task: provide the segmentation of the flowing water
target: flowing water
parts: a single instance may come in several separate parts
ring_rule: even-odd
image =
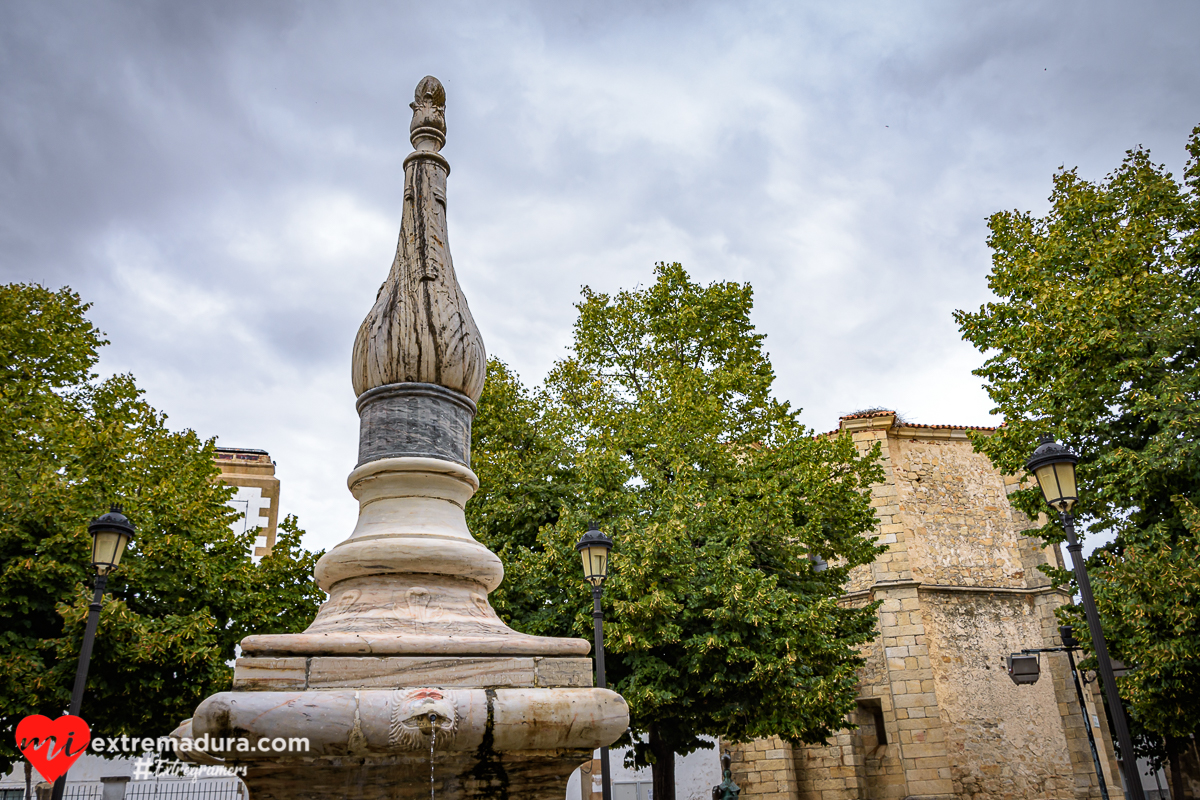
[[[429,718],[430,722],[430,800],[435,800],[434,793],[435,784],[434,779],[434,749],[436,738],[436,715],[431,714]]]

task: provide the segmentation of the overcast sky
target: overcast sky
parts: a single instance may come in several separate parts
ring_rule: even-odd
[[[1054,169],[1064,164],[1098,180],[1138,143],[1179,173],[1188,131],[1200,121],[1200,2],[1168,2],[717,3],[639,2],[67,2],[5,0],[0,6],[0,280],[72,286],[94,305],[90,316],[109,337],[101,372],[132,372],[173,428],[192,428],[224,445],[267,449],[278,463],[284,512],[298,513],[310,547],[329,547],[349,535],[357,510],[343,483],[356,458],[357,421],[349,369],[350,344],[395,254],[413,87],[424,74],[436,75],[447,89],[450,235],[456,269],[488,348],[532,384],[565,352],[581,284],[608,292],[649,282],[655,261],[681,261],[696,279],[750,281],[756,292],[755,316],[778,373],[777,393],[805,410],[802,420],[819,431],[835,428],[839,415],[870,406],[891,406],[918,423],[995,424],[980,379],[969,374],[983,359],[960,338],[950,312],[987,301],[986,216],[1003,209],[1044,211]]]

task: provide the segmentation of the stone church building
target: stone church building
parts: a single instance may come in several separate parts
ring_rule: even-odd
[[[1038,564],[1064,564],[1059,549],[1020,535],[1032,522],[1007,503],[1018,479],[1001,476],[984,455],[974,452],[967,431],[987,433],[992,429],[903,423],[893,412],[880,411],[842,417],[840,427],[864,450],[880,442],[886,478],[872,489],[881,538],[890,548],[872,564],[855,570],[844,603],[861,605],[879,599],[878,638],[866,648],[854,728],[839,733],[822,746],[793,747],[777,738],[727,746],[743,800],[883,800],[909,798],[1059,798],[1069,800],[1101,797],[1085,725],[1092,722],[1110,799],[1124,797],[1102,704],[1094,682],[1085,688],[1086,711],[1081,708],[1065,654],[1041,654],[1041,676],[1036,684],[1015,686],[1006,673],[1005,656],[1023,649],[1060,646],[1054,609],[1071,600],[1065,591],[1053,589]]]

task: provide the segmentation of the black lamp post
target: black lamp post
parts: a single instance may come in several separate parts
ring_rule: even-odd
[[[1102,797],[1102,800],[1109,800],[1107,788],[1093,731],[1093,725],[1089,715],[1082,688],[1083,676],[1077,669],[1073,653],[1078,647],[1078,641],[1074,638],[1072,627],[1069,625],[1059,626],[1060,637],[1063,644],[1063,648],[1067,655],[1084,722]]]
[[[108,574],[118,566],[125,549],[134,532],[134,526],[121,512],[121,506],[113,505],[111,511],[90,522],[88,529],[93,541],[91,562],[96,571],[93,600],[91,604],[68,713],[74,717],[80,713],[90,660],[102,604],[102,596],[106,586]],[[53,800],[62,800],[66,778],[65,773],[56,780],[53,790]]]
[[[1038,447],[1026,462],[1027,469],[1034,473],[1046,501],[1049,505],[1057,510],[1068,539],[1068,547],[1105,693],[1113,710],[1112,717],[1123,759],[1126,763],[1125,780],[1129,796],[1134,800],[1145,800],[1136,764],[1136,757],[1099,618],[1074,525],[1072,510],[1077,498],[1075,467],[1079,458],[1067,448],[1055,442],[1052,436],[1043,436]]]
[[[608,576],[609,554],[613,546],[613,541],[599,530],[596,523],[592,522],[576,547],[582,558],[585,578],[591,583],[594,606],[593,614],[596,657],[596,683],[599,688],[607,688],[605,672],[605,657],[603,641],[603,615],[601,603],[603,582]],[[602,800],[612,800],[608,747],[601,747],[601,760]]]

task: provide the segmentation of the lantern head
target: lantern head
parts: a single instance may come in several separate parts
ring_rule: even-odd
[[[1066,447],[1055,442],[1052,436],[1047,435],[1042,437],[1038,447],[1026,462],[1026,468],[1034,473],[1046,501],[1050,505],[1061,513],[1069,513],[1076,502],[1077,498],[1075,467],[1079,458]]]
[[[591,522],[586,532],[575,547],[582,557],[585,578],[594,586],[599,587],[607,577],[608,573],[609,560],[608,556],[613,546],[613,541],[599,530],[595,522]]]
[[[128,543],[134,532],[134,525],[122,514],[120,505],[112,505],[110,511],[93,520],[88,526],[88,530],[93,540],[92,557],[91,561],[98,574],[105,575],[117,568]]]

